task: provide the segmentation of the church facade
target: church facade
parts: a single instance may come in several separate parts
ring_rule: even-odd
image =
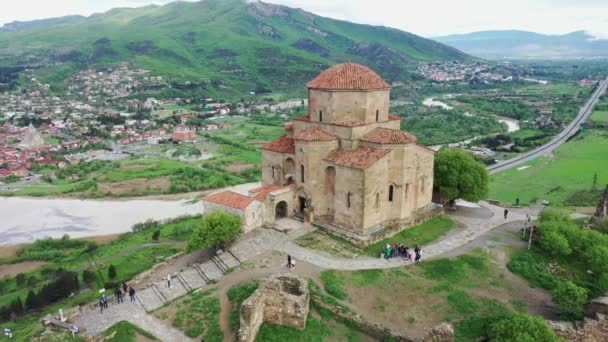
[[[365,66],[349,62],[330,67],[308,83],[308,115],[296,118],[285,126],[286,134],[262,147],[262,186],[250,192],[250,199],[264,203],[264,223],[271,226],[277,218],[295,216],[340,235],[359,245],[366,245],[382,239],[423,220],[438,211],[432,202],[434,151],[416,144],[416,137],[400,130],[400,118],[389,114],[389,97],[391,87],[374,72]]]

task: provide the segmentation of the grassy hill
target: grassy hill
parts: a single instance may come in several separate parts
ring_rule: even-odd
[[[389,81],[406,81],[412,78],[410,71],[418,61],[459,60],[469,58],[465,54],[451,47],[405,32],[390,28],[356,24],[322,17],[297,9],[258,2],[248,3],[243,0],[204,0],[199,2],[175,2],[162,6],[149,6],[137,8],[119,8],[85,18],[40,28],[10,32],[0,32],[0,68],[18,65],[42,66],[47,81],[53,82],[61,80],[78,68],[92,65],[102,66],[122,61],[150,70],[154,74],[169,76],[174,80],[192,82],[191,88],[196,88],[211,95],[219,93],[238,96],[250,91],[264,92],[269,90],[281,92],[303,91],[303,84],[328,65],[349,60],[363,63],[373,68]]]

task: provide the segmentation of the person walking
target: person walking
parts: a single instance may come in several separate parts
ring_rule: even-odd
[[[130,301],[133,302],[135,301],[135,292],[134,288],[130,287],[129,290]]]
[[[418,246],[416,246],[415,251],[415,262],[418,263],[420,262],[421,256],[421,248]]]
[[[104,302],[103,297],[104,296],[100,297],[99,301],[100,311],[101,315],[103,312],[104,306]]]
[[[109,308],[108,307],[108,298],[106,294],[105,293],[102,295],[103,307],[105,309]]]
[[[290,272],[294,270],[295,268],[296,262],[295,258],[292,257],[291,260],[290,265],[291,263]]]
[[[504,211],[504,219],[506,220],[508,216],[509,211],[505,208]]]
[[[291,255],[288,254],[287,259],[287,267],[290,268],[291,268],[292,259]]]
[[[386,247],[385,254],[385,258],[388,260],[390,258],[391,252],[391,248],[390,244],[387,244]]]
[[[126,283],[127,282],[123,282],[122,287],[123,293],[126,294],[128,293],[128,287]]]
[[[167,287],[170,288],[171,288],[171,276],[169,273],[167,276]]]
[[[115,297],[118,304],[124,302],[122,297],[123,295],[121,290],[119,286],[115,291]]]

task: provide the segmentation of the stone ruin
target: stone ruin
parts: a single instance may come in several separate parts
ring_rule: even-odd
[[[588,302],[586,306],[585,318],[581,321],[569,322],[571,321],[547,321],[548,326],[553,329],[557,335],[569,341],[578,342],[593,342],[608,341],[608,297],[599,297]]]
[[[239,341],[244,342],[250,342],[254,341],[263,322],[292,327],[302,330],[304,329],[309,311],[309,301],[310,297],[306,280],[296,275],[288,274],[277,274],[261,281],[257,290],[248,298],[242,304],[240,310],[240,327],[238,335]]]
[[[598,204],[595,214],[592,218],[590,222],[591,224],[595,224],[607,219],[608,219],[608,185],[607,185],[603,195],[602,198]]]

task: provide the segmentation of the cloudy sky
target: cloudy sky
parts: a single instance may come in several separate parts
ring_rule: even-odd
[[[265,0],[269,2],[302,8],[320,15],[362,23],[390,26],[428,37],[449,34],[495,29],[518,29],[550,34],[561,34],[583,29],[599,38],[608,38],[608,0]],[[117,7],[135,7],[153,3],[162,5],[170,0],[0,0],[0,24],[16,20],[29,20],[75,14],[89,15]]]

